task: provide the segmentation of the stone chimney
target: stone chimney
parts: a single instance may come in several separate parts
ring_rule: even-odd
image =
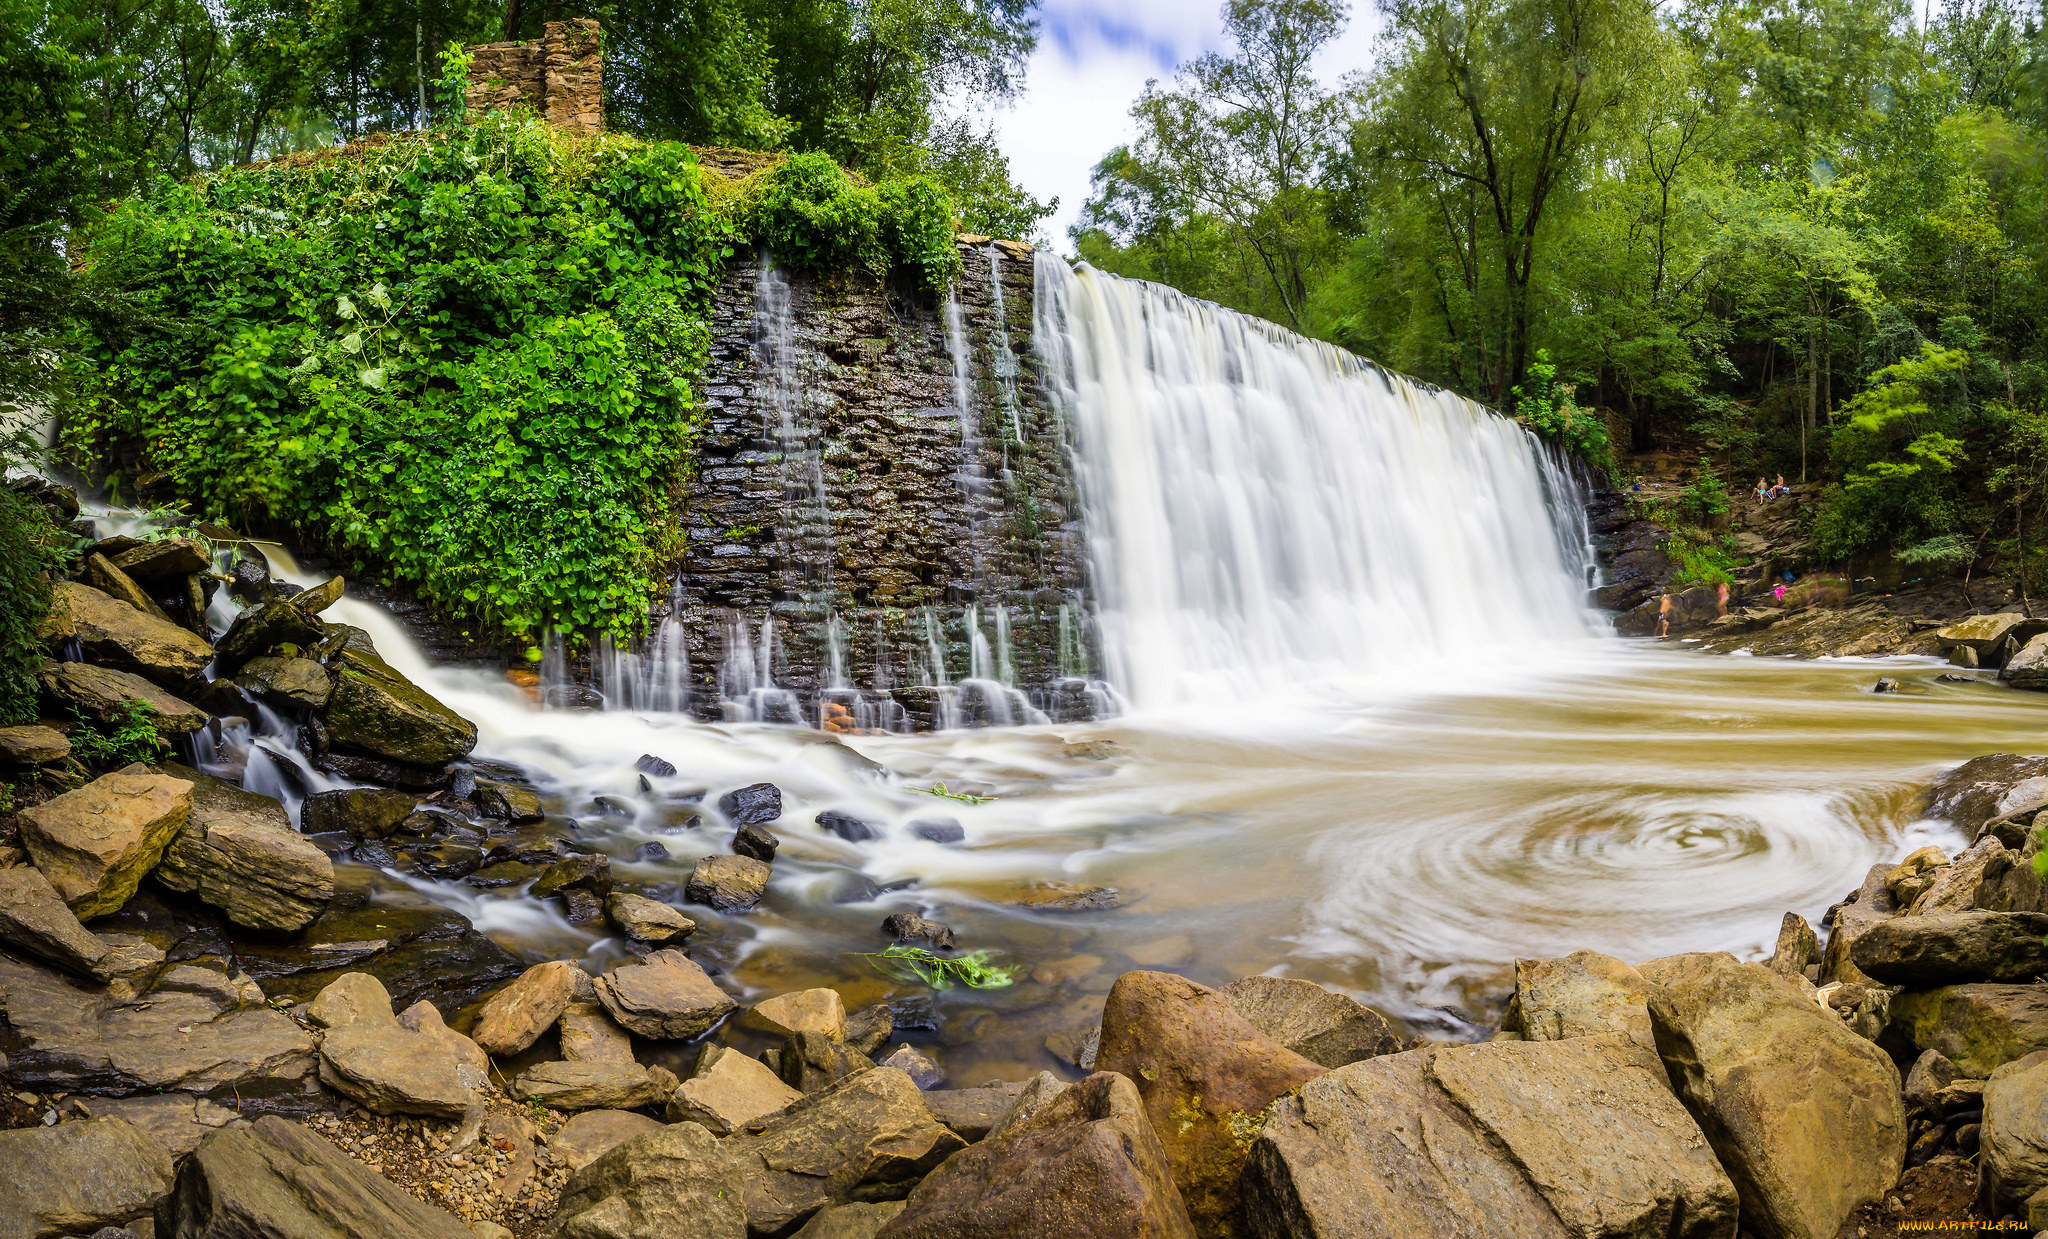
[[[599,23],[591,18],[545,24],[541,40],[478,45],[468,48],[472,59],[466,90],[466,105],[473,110],[501,109],[519,105],[529,106],[550,123],[575,136],[601,132],[604,127],[602,84],[602,38]]]

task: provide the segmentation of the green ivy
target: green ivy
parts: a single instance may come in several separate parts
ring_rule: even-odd
[[[1576,405],[1570,385],[1557,383],[1557,370],[1546,350],[1538,349],[1528,371],[1527,384],[1513,387],[1514,417],[1545,438],[1571,453],[1609,479],[1617,475],[1618,469],[1607,428],[1593,410]]]
[[[88,440],[136,436],[201,514],[240,524],[282,524],[411,584],[445,610],[526,644],[544,630],[628,637],[644,626],[648,601],[682,548],[676,510],[690,482],[701,412],[692,383],[707,354],[709,299],[727,261],[743,244],[766,243],[788,265],[816,269],[851,264],[881,274],[900,266],[937,288],[952,271],[952,205],[928,180],[866,186],[822,156],[792,156],[744,193],[714,206],[689,147],[613,134],[573,140],[530,116],[486,114],[446,128],[157,187],[151,196],[120,205],[91,239],[90,258],[102,276],[143,292],[153,329],[90,340]]]

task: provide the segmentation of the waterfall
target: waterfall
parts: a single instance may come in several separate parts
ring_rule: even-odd
[[[1067,265],[1042,251],[1037,260],[1039,362],[1050,394],[1070,420],[1108,679],[1138,708],[1153,709],[1244,699],[1351,678],[1403,675],[1473,657],[1524,657],[1538,644],[1585,639],[1594,631],[1584,600],[1587,565],[1583,507],[1570,476],[1530,432],[1468,400],[1405,380],[1331,346],[1166,289]]]

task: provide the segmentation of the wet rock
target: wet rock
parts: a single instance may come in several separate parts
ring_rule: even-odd
[[[685,897],[692,902],[701,903],[727,914],[743,914],[756,906],[763,897],[772,872],[768,864],[750,857],[711,855],[698,860],[686,885]]]
[[[982,1239],[1029,1234],[1126,1239],[1194,1239],[1195,1230],[1175,1188],[1167,1160],[1131,1080],[1101,1072],[1068,1089],[1030,1121],[955,1155],[913,1190],[902,1212],[884,1231],[894,1239]]]
[[[325,852],[292,828],[288,815],[277,801],[182,766],[166,765],[167,772],[192,784],[190,816],[164,853],[154,876],[166,888],[189,894],[218,909],[234,924],[261,931],[296,932],[317,919],[335,894],[333,864]]]
[[[1020,1096],[1029,1084],[1007,1082],[974,1088],[958,1089],[926,1088],[925,1101],[933,1115],[968,1142],[981,1140],[1001,1124],[1015,1109]],[[1065,1081],[1057,1081],[1057,1090],[1067,1088]],[[1053,1079],[1049,1073],[1040,1073],[1047,1079]]]
[[[1324,1073],[1324,1068],[1283,1047],[1236,1014],[1227,997],[1172,974],[1139,971],[1123,974],[1105,999],[1098,1069],[1123,1075],[1135,1082],[1191,1217],[1202,1232],[1226,1236],[1239,1234],[1238,1184],[1249,1142],[1243,1136],[1276,1097]]]
[[[845,1040],[847,1019],[842,999],[836,991],[828,988],[815,988],[780,995],[764,1001],[750,1010],[745,1018],[747,1024],[771,1035],[785,1037],[801,1032],[817,1033],[831,1040]]]
[[[1120,907],[1125,902],[1121,891],[1114,887],[1082,885],[1050,881],[1040,881],[1031,884],[1025,891],[1009,900],[1013,904],[1030,910],[1059,912],[1105,910]]]
[[[965,1145],[962,1140],[932,1117],[915,1085],[899,1070],[878,1069],[862,1072],[754,1124],[729,1141],[744,1171],[747,1224],[755,1233],[782,1234],[826,1205],[902,1199],[921,1178]]]
[[[889,915],[881,924],[882,933],[897,942],[919,942],[943,949],[951,949],[954,945],[954,932],[949,926],[914,913],[899,912]]]
[[[886,1004],[877,1004],[854,1013],[847,1018],[844,1039],[848,1045],[865,1055],[873,1055],[884,1045],[896,1028],[891,1008]]]
[[[160,605],[127,574],[115,566],[103,555],[95,553],[86,556],[80,573],[88,586],[100,591],[144,616],[168,623],[168,617]]]
[[[791,1239],[874,1239],[885,1225],[903,1211],[903,1201],[876,1203],[853,1203],[820,1209]]]
[[[110,949],[100,938],[86,930],[42,873],[30,865],[0,868],[0,941],[85,977],[95,978]]]
[[[605,703],[602,693],[586,685],[549,685],[542,691],[543,704],[549,708],[577,711],[598,711],[604,709]]]
[[[2048,690],[2048,634],[2034,636],[2008,660],[1997,677],[2014,688],[2036,691]]]
[[[681,940],[696,930],[696,923],[670,905],[642,896],[614,890],[607,901],[606,910],[612,924],[633,940],[652,943],[663,943]]]
[[[1986,822],[2048,799],[2048,757],[1996,754],[1975,758],[1937,777],[1932,784],[1926,816],[1948,820],[1974,842]]]
[[[337,665],[335,686],[324,717],[333,747],[418,766],[443,765],[469,754],[477,740],[476,726],[410,682],[378,657],[351,650],[344,653]]]
[[[274,705],[296,705],[316,710],[325,706],[332,692],[332,683],[326,668],[314,660],[302,657],[284,658],[265,655],[252,659],[236,675],[236,683],[246,691]]]
[[[1986,884],[1996,884],[2015,863],[2016,858],[1998,838],[1988,832],[1946,868],[1935,871],[1931,882],[1910,907],[1914,917],[1976,909]]]
[[[326,610],[343,597],[345,589],[345,579],[335,575],[317,585],[305,589],[291,596],[291,604],[308,616],[314,616]]]
[[[483,854],[480,848],[468,843],[455,842],[426,847],[415,847],[407,851],[417,872],[423,876],[441,880],[455,880],[465,878],[479,870],[483,863]]]
[[[210,570],[211,558],[204,544],[192,538],[177,537],[146,541],[111,556],[110,562],[138,583],[156,583]]]
[[[153,1216],[156,1205],[169,1193],[173,1179],[172,1159],[162,1146],[122,1118],[108,1117],[53,1126],[0,1132],[0,1165],[7,1169],[0,1177],[0,1233],[15,1239],[52,1239]]]
[[[486,817],[516,824],[543,820],[545,815],[539,795],[531,789],[497,781],[478,779],[473,795],[475,802]]]
[[[560,1019],[580,988],[590,985],[582,969],[572,962],[556,960],[535,965],[487,1000],[479,1010],[470,1035],[482,1048],[493,1055],[508,1056],[524,1051],[550,1026]]]
[[[1817,964],[1821,955],[1818,936],[1804,918],[1795,913],[1787,912],[1783,918],[1773,954],[1767,966],[1784,976],[1804,976],[1807,967]]]
[[[625,1141],[661,1129],[661,1122],[640,1114],[614,1109],[591,1109],[575,1115],[549,1139],[551,1153],[572,1171],[579,1170]]]
[[[1636,970],[1614,958],[1591,951],[1580,951],[1559,960],[1516,960],[1517,1001],[1521,1011],[1521,1028],[1528,1041],[1544,1042],[1608,1033],[1621,1034],[1653,1056],[1657,1051],[1647,1004],[1650,987]]]
[[[100,722],[118,724],[127,716],[130,701],[138,701],[150,708],[150,720],[160,733],[187,733],[207,725],[207,713],[166,692],[137,675],[111,667],[69,662],[45,665],[37,670],[37,680],[44,693],[66,711],[75,711]]]
[[[596,853],[572,857],[549,866],[535,882],[530,892],[534,898],[544,898],[570,890],[582,890],[601,901],[611,894],[613,882],[609,855]]]
[[[1882,983],[1920,989],[1980,981],[2009,982],[2027,981],[2048,971],[2048,913],[1974,912],[1938,913],[1897,918],[1875,927],[1856,941],[1851,954],[1857,968]]]
[[[720,811],[730,823],[736,826],[764,824],[776,820],[782,814],[782,798],[780,789],[772,783],[757,783],[723,794],[718,801]]]
[[[344,833],[355,839],[380,839],[389,837],[419,804],[420,798],[413,793],[375,788],[349,788],[315,793],[304,800],[301,809],[301,819],[307,834]]]
[[[605,919],[604,903],[587,891],[579,889],[571,889],[559,892],[558,898],[562,901],[565,917],[572,924],[594,924]]]
[[[316,751],[310,759],[317,770],[341,779],[420,791],[429,791],[449,787],[453,776],[452,767],[419,765],[343,752]],[[324,724],[316,716],[308,725],[309,732],[316,731]]]
[[[2003,1065],[1993,1072],[1983,1088],[1983,1119],[1979,1137],[1982,1190],[1985,1203],[2000,1212],[2020,1204],[2048,1185],[2048,1051],[2040,1051]]]
[[[879,829],[872,824],[848,814],[833,810],[826,810],[817,814],[814,820],[817,826],[849,843],[865,842],[879,837]]]
[[[944,1083],[946,1078],[944,1071],[938,1064],[906,1043],[897,1046],[890,1054],[876,1062],[875,1066],[895,1068],[907,1074],[920,1089],[929,1091]]]
[[[734,1150],[694,1123],[682,1122],[626,1140],[575,1173],[564,1187],[553,1219],[542,1233],[545,1239],[649,1239],[747,1239],[748,1213],[740,1160]]]
[[[672,763],[651,754],[643,754],[635,763],[635,769],[645,775],[663,778],[674,777],[677,773],[677,769]]]
[[[601,1003],[592,1000],[574,1000],[566,1005],[558,1022],[560,1047],[564,1059],[570,1061],[635,1062],[629,1034],[612,1020]]]
[[[306,1018],[317,1027],[330,1029],[365,1023],[383,1025],[397,1023],[390,995],[381,982],[367,973],[345,973],[323,988],[307,1006]]]
[[[293,939],[279,940],[251,937],[237,942],[236,949],[245,966],[272,994],[308,999],[337,977],[352,970],[374,974],[400,1006],[426,999],[446,1009],[456,1009],[524,970],[525,965],[477,929],[461,914],[421,899],[401,906],[383,902],[366,905],[353,898],[338,898],[325,914]]]
[[[1941,870],[1946,870],[1952,861],[1938,846],[1928,845],[1915,850],[1889,871],[1884,880],[1884,885],[1899,907],[1908,908],[1933,885]]]
[[[314,1068],[314,1042],[288,1015],[263,1007],[261,990],[232,986],[219,974],[188,966],[165,969],[144,993],[131,997],[80,984],[0,955],[0,1043],[11,1085],[47,1092],[131,1093],[173,1091],[260,1100],[303,1096]]]
[[[738,1007],[736,1002],[715,985],[700,967],[680,950],[665,949],[650,953],[641,963],[624,965],[596,979],[596,994],[616,1022],[634,1034],[653,1039],[685,1040],[705,1032]]]
[[[2036,985],[1967,984],[1898,995],[1891,1004],[1892,1031],[1919,1051],[1938,1050],[1967,1077],[1985,1079],[1998,1067],[2048,1047],[2048,991]]]
[[[658,862],[670,859],[671,855],[667,847],[659,841],[647,841],[638,845],[635,850],[635,860],[644,863]]]
[[[841,1042],[819,1033],[799,1032],[784,1038],[775,1062],[777,1073],[784,1082],[806,1094],[822,1091],[852,1076],[872,1069],[874,1065],[869,1058]]]
[[[963,842],[965,838],[965,830],[958,821],[950,819],[918,820],[909,823],[908,830],[913,837],[940,844],[951,844]]]
[[[1903,1164],[1907,1134],[1897,1069],[1886,1054],[1823,1012],[1792,983],[1759,965],[1739,963],[1727,954],[1691,954],[1659,960],[1638,969],[1654,987],[1649,1002],[1657,1043],[1678,1094],[1695,1117],[1737,1187],[1746,1224],[1761,1232],[1800,1239],[1832,1237],[1853,1211],[1892,1188]]]
[[[758,825],[746,825],[736,832],[731,842],[731,849],[736,854],[766,863],[772,862],[779,846],[779,841],[775,835]]]
[[[533,1065],[513,1081],[509,1091],[515,1098],[537,1101],[553,1109],[568,1111],[604,1109],[627,1109],[662,1104],[676,1086],[672,1076],[663,1071],[658,1075],[636,1062],[600,1061],[554,1061]]]
[[[758,1060],[726,1047],[708,1046],[691,1077],[677,1087],[667,1101],[666,1116],[670,1122],[697,1122],[719,1137],[729,1135],[765,1117],[779,1112],[804,1097],[802,1093],[783,1082],[774,1072]]]
[[[1879,694],[1902,692],[1900,683],[1897,679],[1890,677],[1880,677],[1874,684],[1872,691]]]
[[[70,756],[73,747],[67,736],[53,728],[36,724],[0,727],[0,765],[33,766],[57,763]]]
[[[243,611],[236,619],[214,648],[216,674],[232,678],[251,660],[269,653],[280,645],[308,648],[317,643],[324,634],[319,621],[307,615],[288,601],[280,599]]]
[[[1217,991],[1240,1017],[1287,1049],[1323,1067],[1332,1068],[1380,1054],[1400,1052],[1405,1040],[1397,1035],[1382,1015],[1352,999],[1305,980],[1253,975],[1229,983]]]
[[[264,1116],[248,1127],[221,1131],[207,1137],[179,1171],[174,1191],[157,1211],[157,1239],[326,1239],[345,1235],[350,1239],[418,1239],[466,1234],[464,1224],[447,1213],[418,1202],[399,1187],[368,1170],[316,1133],[274,1116]]]
[[[192,808],[192,784],[137,763],[20,813],[21,839],[29,854],[81,921],[117,911],[134,893],[143,876],[158,864],[167,846],[186,824]]]
[[[93,662],[133,672],[164,688],[175,690],[200,673],[214,657],[213,647],[197,634],[159,616],[151,615],[87,585],[59,581],[52,588],[52,608],[64,608],[83,656]]]
[[[486,1080],[441,1039],[399,1025],[395,1019],[388,1024],[365,1020],[330,1029],[320,1045],[321,1082],[379,1114],[416,1114],[442,1118],[461,1118],[482,1105],[477,1091]]]

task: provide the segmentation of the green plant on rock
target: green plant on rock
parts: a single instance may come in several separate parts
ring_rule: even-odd
[[[30,721],[35,717],[38,688],[33,671],[45,652],[39,630],[50,606],[52,577],[63,568],[74,540],[56,527],[46,507],[0,485],[0,726]],[[0,474],[9,466],[29,458],[31,445],[19,435],[0,440]]]
[[[1731,506],[1731,496],[1708,457],[1701,456],[1696,476],[1679,498],[1679,508],[1696,521],[1704,522],[1728,512]]]
[[[70,735],[73,758],[96,771],[118,769],[138,762],[152,763],[160,759],[165,747],[154,721],[155,711],[143,701],[126,701],[116,719],[102,721],[89,719],[74,711],[80,722]]]
[[[924,984],[934,989],[947,989],[959,984],[978,989],[1002,988],[1012,985],[1019,969],[991,963],[992,952],[980,950],[957,956],[942,956],[924,948],[898,944],[879,952],[857,954],[884,976],[900,981]]]
[[[1696,540],[1681,533],[1673,536],[1664,543],[1663,550],[1677,565],[1673,575],[1673,585],[1684,587],[1688,586],[1729,584],[1733,582],[1733,570],[1739,565],[1735,557],[1722,547],[1708,539]]]

